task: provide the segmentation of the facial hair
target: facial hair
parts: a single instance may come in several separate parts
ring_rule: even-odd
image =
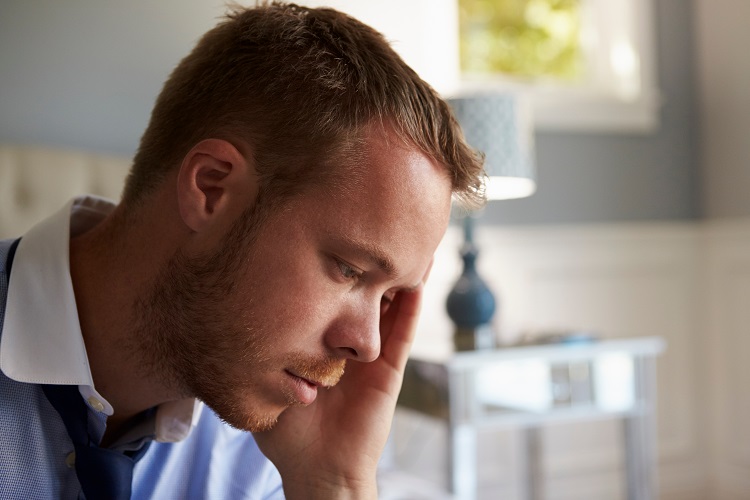
[[[253,260],[253,247],[265,221],[263,214],[249,209],[235,224],[217,250],[209,255],[188,258],[178,249],[134,306],[137,320],[132,351],[150,376],[169,389],[177,398],[195,397],[203,401],[223,420],[233,427],[253,432],[268,430],[274,426],[280,413],[286,408],[300,404],[292,393],[280,391],[270,396],[260,381],[261,376],[283,366],[293,370],[296,375],[329,386],[335,385],[343,374],[346,361],[332,358],[314,358],[302,353],[289,353],[281,360],[271,358],[269,348],[274,339],[273,333],[254,312],[253,299],[261,292],[259,284],[247,284],[242,297],[237,297],[237,278]],[[274,410],[262,404],[271,396]]]

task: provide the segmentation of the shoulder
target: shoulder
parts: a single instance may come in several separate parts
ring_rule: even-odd
[[[283,498],[280,476],[271,462],[260,452],[251,433],[240,431],[231,427],[222,421],[208,408],[204,408],[196,425],[186,439],[177,443],[153,443],[143,459],[137,464],[134,479],[133,498],[192,497],[196,495],[207,498],[257,499]]]

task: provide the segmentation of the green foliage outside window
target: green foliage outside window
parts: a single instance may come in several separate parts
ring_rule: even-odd
[[[467,74],[491,74],[502,73],[523,78],[552,78],[566,80],[574,80],[582,74],[582,65],[580,43],[580,0],[459,0],[460,14],[460,45],[462,71]]]

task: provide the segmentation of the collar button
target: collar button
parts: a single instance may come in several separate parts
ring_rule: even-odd
[[[104,405],[100,400],[93,396],[90,396],[87,400],[89,404],[94,410],[98,412],[102,412],[104,409]]]

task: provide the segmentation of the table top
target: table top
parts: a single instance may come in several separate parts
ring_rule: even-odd
[[[505,347],[489,350],[455,352],[451,346],[438,346],[434,349],[413,354],[409,359],[418,362],[439,364],[444,365],[451,369],[461,370],[478,368],[487,365],[493,365],[499,362],[524,359],[536,359],[548,361],[573,361],[591,359],[606,353],[623,353],[635,356],[656,356],[662,353],[666,347],[666,343],[662,337],[637,337],[629,338],[595,340],[587,342],[565,343],[558,343]]]

